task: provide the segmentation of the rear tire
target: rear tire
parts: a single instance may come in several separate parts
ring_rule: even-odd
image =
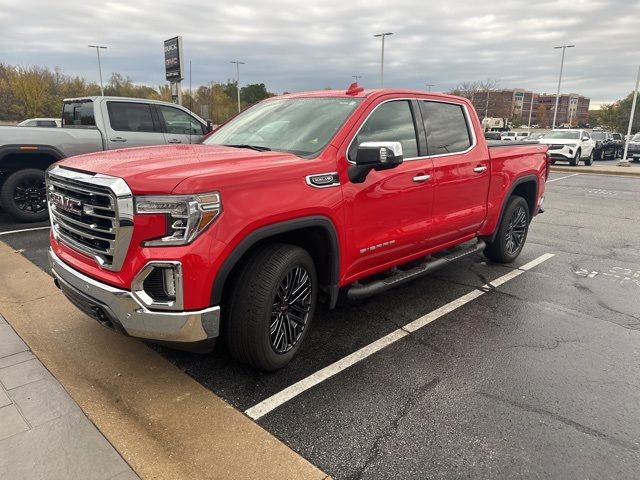
[[[311,257],[307,251],[297,246],[277,243],[263,246],[255,251],[244,261],[235,277],[227,312],[224,334],[227,347],[232,356],[239,361],[250,365],[260,370],[273,371],[284,367],[295,357],[308,333],[314,314],[317,301],[317,276],[315,266]]]
[[[526,241],[530,218],[529,207],[525,199],[514,194],[509,200],[504,212],[494,239],[492,242],[487,242],[486,246],[484,250],[484,255],[492,261],[500,263],[508,263],[512,262],[519,256]]]
[[[45,221],[48,217],[45,181],[45,171],[37,169],[24,169],[13,173],[6,179],[0,191],[0,203],[5,211],[12,217],[21,222],[36,222]]]

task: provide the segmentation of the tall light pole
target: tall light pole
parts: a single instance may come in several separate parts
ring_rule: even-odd
[[[100,49],[107,49],[107,47],[106,46],[96,45],[88,45],[89,48],[95,48],[97,53],[98,64],[99,70],[99,78],[100,82],[101,96],[104,96],[103,82],[102,78],[101,63],[100,53]]]
[[[623,156],[623,158],[619,161],[618,166],[630,166],[629,162],[627,158],[629,142],[632,133],[632,129],[635,112],[636,105],[637,101],[638,89],[640,85],[640,67],[639,65],[632,104],[631,114],[629,122],[627,136],[625,140],[625,146]]]
[[[385,37],[388,36],[393,35],[393,32],[383,32],[385,33],[375,34],[374,37],[381,37],[382,41],[381,48],[381,62],[380,79],[380,83],[381,89],[384,85],[384,53]]]
[[[240,96],[240,71],[239,66],[245,64],[245,62],[237,61],[232,61],[229,63],[236,64],[237,72],[237,94],[238,112],[240,113],[241,109]]]
[[[361,77],[362,79],[362,76],[356,75],[352,75],[352,79],[353,77],[355,81],[355,83],[358,83],[358,81]]]
[[[435,84],[426,83],[427,90],[430,92],[431,91],[431,87],[435,86]]]
[[[555,46],[554,49],[562,49],[561,65],[558,83],[555,105],[553,121],[552,125],[552,129],[556,128],[555,127],[557,116],[559,99],[563,69],[564,60],[565,56],[565,52],[567,48],[574,48],[576,45],[563,45],[561,46]]]
[[[528,128],[531,129],[532,112],[533,108],[534,98],[534,94],[532,91],[531,96],[530,111],[529,115],[528,124]]]

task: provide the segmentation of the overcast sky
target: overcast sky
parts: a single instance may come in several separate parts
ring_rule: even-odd
[[[0,0],[0,63],[60,67],[67,73],[98,81],[96,53],[85,46],[92,42],[109,46],[102,56],[105,80],[114,70],[128,76],[135,82],[156,86],[164,82],[163,39],[182,34],[185,58],[193,64],[193,86],[213,80],[222,81],[235,77],[235,67],[228,62],[238,59],[247,63],[241,67],[241,84],[263,82],[274,92],[346,87],[354,75],[361,75],[364,87],[379,86],[380,39],[372,37],[377,31],[395,32],[385,43],[385,85],[424,89],[426,83],[435,84],[433,91],[447,91],[463,81],[497,79],[501,88],[519,87],[540,92],[555,93],[560,63],[560,52],[552,47],[568,42],[577,46],[567,51],[562,90],[590,96],[593,104],[615,101],[632,91],[640,56],[640,0],[503,0],[496,2],[473,0],[426,1],[422,0],[365,1],[357,0],[282,0],[186,1],[160,2],[156,0],[102,1],[84,0],[68,1]]]

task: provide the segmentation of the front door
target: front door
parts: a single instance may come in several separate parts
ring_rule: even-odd
[[[420,100],[420,104],[427,136],[427,144],[428,152],[433,161],[433,187],[434,191],[433,224],[429,242],[429,247],[437,247],[463,238],[478,231],[487,214],[487,200],[490,181],[490,159],[486,149],[478,146],[473,133],[473,126],[465,106],[461,104],[438,101]]]
[[[362,184],[347,182],[343,187],[347,212],[347,230],[349,250],[346,254],[347,267],[346,278],[369,274],[390,262],[395,263],[423,249],[429,231],[432,197],[431,179],[432,161],[423,156],[421,138],[418,134],[416,118],[420,119],[419,112],[414,111],[416,103],[410,100],[389,100],[372,107],[368,116],[351,141],[347,154],[349,163],[354,162],[358,144],[369,141],[396,141],[403,145],[403,163],[392,169],[381,171],[371,171]]]
[[[178,108],[162,105],[158,106],[160,122],[164,124],[165,136],[166,143],[171,144],[175,144],[179,143],[186,144],[196,143],[202,138],[205,133],[205,127],[198,121],[186,112]]]

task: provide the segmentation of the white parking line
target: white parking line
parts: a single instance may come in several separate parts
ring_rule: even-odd
[[[575,173],[569,175],[553,179],[547,181],[546,183],[549,183],[564,179],[579,175],[581,174],[579,173]]]
[[[44,227],[36,227],[32,228],[15,230],[11,231],[0,232],[0,236],[8,235],[12,234],[25,232],[32,231],[36,231],[41,230],[50,229],[50,226],[46,226]]]
[[[303,379],[266,399],[245,411],[250,418],[257,420],[290,400],[316,385],[326,380],[401,339],[434,321],[485,294],[488,290],[475,289],[459,298],[417,319],[343,358]],[[484,288],[496,287],[503,284],[540,264],[555,255],[547,253],[484,286]]]

